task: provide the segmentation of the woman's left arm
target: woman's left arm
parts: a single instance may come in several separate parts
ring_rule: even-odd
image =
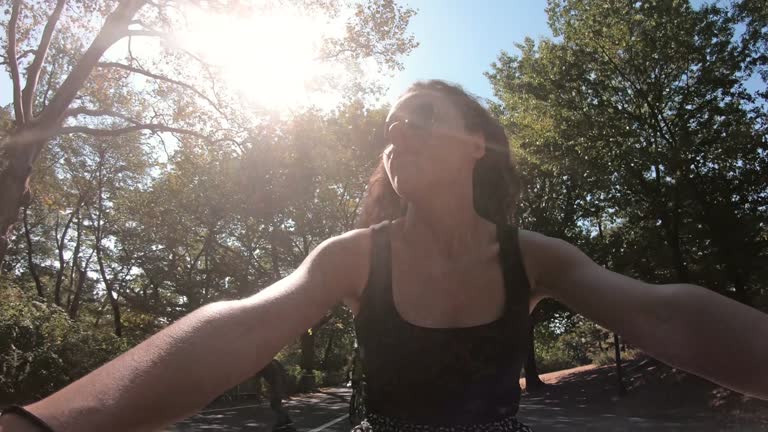
[[[564,241],[528,231],[521,231],[520,238],[525,264],[534,295],[540,297],[552,297],[592,320],[614,331],[659,360],[750,396],[768,400],[768,315],[704,288],[690,284],[653,285],[608,270],[596,264],[576,247]]]

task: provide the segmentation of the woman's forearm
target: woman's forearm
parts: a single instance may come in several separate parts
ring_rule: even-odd
[[[757,310],[698,286],[685,284],[674,284],[661,287],[669,291],[667,309],[661,314],[665,323],[657,336],[668,341],[667,361],[676,366],[702,376],[726,387],[754,397],[768,400],[768,328],[768,315]]]
[[[58,432],[115,431],[152,431],[193,414],[223,392],[246,379],[269,362],[272,357],[304,324],[299,322],[285,326],[275,326],[287,314],[287,304],[268,306],[269,301],[242,300],[214,303],[200,308],[117,358],[51,396],[26,408],[47,422]]]
[[[368,271],[363,265],[367,260],[363,252],[371,248],[363,229],[324,241],[316,248],[293,273],[247,299],[214,303],[198,309],[122,355],[49,397],[26,407],[29,411],[48,423],[58,432],[145,431],[157,430],[197,411],[221,393],[250,377],[265,366],[278,351],[320,320],[331,308],[361,285]],[[7,421],[0,418],[0,432],[5,432],[4,427]]]
[[[143,431],[156,430],[174,420],[190,415],[228,388],[228,384],[236,385],[242,377],[230,375],[232,367],[224,367],[223,356],[247,354],[221,335],[231,333],[233,340],[242,339],[242,330],[232,326],[241,320],[234,319],[239,302],[220,302],[202,307],[125,353],[51,396],[26,408],[49,423],[57,432],[110,430],[115,431]],[[272,353],[265,353],[261,358],[254,358],[252,354],[247,356],[249,361],[266,363]],[[253,364],[254,371],[260,365]]]

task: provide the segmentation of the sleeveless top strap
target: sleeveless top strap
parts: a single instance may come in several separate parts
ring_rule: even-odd
[[[370,266],[367,284],[362,296],[358,316],[362,314],[364,308],[366,314],[372,313],[378,316],[387,309],[389,300],[384,289],[381,288],[391,284],[391,259],[390,238],[389,234],[390,226],[390,221],[385,221],[378,224],[371,226],[372,234]]]
[[[507,311],[509,313],[517,308],[523,307],[527,309],[529,307],[530,289],[529,279],[525,270],[524,264],[519,242],[519,229],[515,226],[497,226],[497,235],[501,250],[502,270],[504,275]]]

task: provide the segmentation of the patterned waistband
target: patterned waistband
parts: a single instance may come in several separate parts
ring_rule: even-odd
[[[514,417],[508,417],[494,422],[469,425],[443,426],[439,426],[419,424],[414,424],[372,413],[368,413],[362,423],[352,429],[352,432],[533,432],[530,427],[521,423]]]

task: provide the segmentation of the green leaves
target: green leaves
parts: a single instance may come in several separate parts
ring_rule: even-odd
[[[526,40],[516,46],[518,55],[502,53],[487,74],[500,103],[492,106],[511,134],[512,143],[528,188],[523,198],[522,226],[576,242],[604,266],[655,282],[686,280],[704,285],[749,303],[763,295],[767,288],[757,269],[765,264],[766,244],[754,240],[764,236],[766,223],[765,207],[766,167],[765,106],[757,105],[745,84],[765,55],[764,27],[758,27],[765,8],[747,0],[730,6],[706,5],[694,9],[687,1],[617,1],[551,0],[547,10],[555,40]],[[738,23],[745,23],[748,30],[739,37]]]
[[[41,398],[57,390],[127,349],[128,345],[109,333],[95,332],[84,323],[76,323],[69,318],[66,312],[57,306],[41,303],[13,288],[1,287],[0,294],[4,300],[0,305],[0,390],[0,401],[7,403],[22,403]]]

